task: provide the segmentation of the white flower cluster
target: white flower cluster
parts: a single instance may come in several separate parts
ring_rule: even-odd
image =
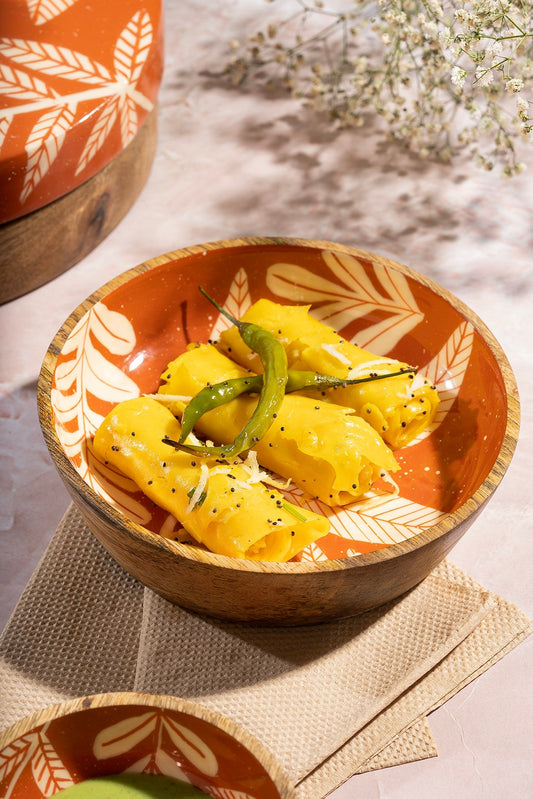
[[[314,110],[328,113],[338,126],[361,126],[376,113],[384,120],[388,137],[402,143],[420,156],[448,160],[466,147],[486,170],[499,164],[507,175],[519,174],[524,168],[518,159],[517,149],[520,139],[531,140],[533,128],[533,99],[527,99],[533,85],[533,0],[346,0],[336,4],[342,8],[328,8],[322,0],[284,0],[279,5],[283,16],[251,35],[243,48],[235,41],[230,44],[235,52],[227,69],[235,85],[252,76],[272,87],[279,84]]]

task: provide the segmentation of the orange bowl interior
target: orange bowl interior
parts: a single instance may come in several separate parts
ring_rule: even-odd
[[[4,765],[0,779],[0,794],[15,799],[40,799],[87,779],[117,774],[127,771],[163,774],[190,783],[210,795],[241,795],[252,793],[260,799],[277,799],[290,793],[289,785],[281,771],[272,777],[269,769],[278,770],[277,764],[260,744],[244,735],[237,725],[215,713],[186,700],[138,694],[117,694],[71,701],[39,713],[47,720],[33,725],[30,717],[19,735],[12,735],[9,730],[2,734],[5,745],[0,744],[0,752]],[[247,745],[256,748],[257,757]],[[261,763],[263,756],[268,763]]]
[[[355,529],[346,531],[346,516],[320,544],[319,558],[339,558],[394,544],[431,526],[459,508],[478,489],[495,465],[507,430],[508,416],[507,388],[495,352],[496,343],[488,340],[483,324],[448,293],[408,269],[386,262],[375,262],[370,254],[294,243],[222,246],[209,245],[171,255],[168,261],[150,267],[140,274],[127,273],[114,281],[114,287],[98,291],[94,297],[103,299],[82,317],[70,335],[56,363],[51,405],[59,440],[69,427],[57,398],[82,390],[83,372],[77,369],[84,353],[96,352],[104,382],[107,368],[111,383],[119,372],[127,385],[140,393],[155,393],[167,364],[191,342],[210,340],[218,315],[198,290],[200,283],[222,304],[230,300],[235,314],[263,296],[285,304],[309,304],[337,318],[340,311],[345,322],[338,332],[378,355],[388,355],[417,367],[435,383],[441,396],[441,409],[431,433],[395,454],[402,469],[395,476],[402,504],[394,518],[376,523],[368,536]],[[85,401],[91,413],[103,418],[117,400],[93,382],[85,384]],[[88,483],[94,470],[90,462],[82,464],[85,453],[68,451],[69,457]],[[152,508],[142,525],[158,533],[166,515]],[[134,497],[147,511],[150,504],[139,492]],[[82,437],[90,442],[91,429],[85,430]],[[93,325],[85,324],[92,312]],[[72,366],[72,378],[65,379]],[[106,312],[98,318],[98,309]]]

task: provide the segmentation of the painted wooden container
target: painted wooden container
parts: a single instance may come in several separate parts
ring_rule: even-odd
[[[9,300],[59,274],[90,251],[114,227],[130,207],[146,181],[153,158],[156,135],[155,107],[163,69],[163,26],[160,0],[61,0],[57,2],[26,0],[4,0],[0,14],[0,259],[3,280],[0,301]]]

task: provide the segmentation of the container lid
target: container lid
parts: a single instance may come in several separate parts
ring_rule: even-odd
[[[39,209],[85,182],[111,161],[133,138],[154,106],[161,81],[163,64],[162,0],[2,0],[0,14],[0,223],[5,223]]]

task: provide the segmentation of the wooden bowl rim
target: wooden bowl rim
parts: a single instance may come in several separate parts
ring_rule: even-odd
[[[130,538],[136,539],[183,559],[229,570],[251,572],[293,574],[339,571],[373,565],[399,557],[422,547],[449,532],[478,511],[494,492],[507,470],[517,445],[520,422],[520,405],[517,383],[509,362],[499,342],[481,319],[464,303],[449,291],[429,278],[396,261],[373,252],[325,240],[277,237],[246,237],[234,239],[219,240],[181,248],[147,260],[119,274],[97,289],[72,312],[55,335],[45,355],[39,377],[37,390],[39,419],[45,440],[55,465],[71,487],[77,493],[112,525],[125,531]],[[237,559],[194,548],[166,539],[126,518],[93,491],[75,469],[64,452],[56,433],[51,411],[51,387],[56,361],[66,339],[77,323],[91,307],[115,289],[137,276],[167,263],[211,250],[271,245],[297,247],[335,251],[387,265],[418,282],[446,300],[470,322],[488,346],[498,364],[505,387],[507,399],[507,413],[505,433],[496,459],[488,475],[475,492],[459,507],[434,525],[406,540],[372,552],[327,561],[282,563]]]
[[[209,723],[228,734],[252,754],[270,777],[278,789],[283,799],[295,799],[294,787],[286,772],[273,754],[264,744],[236,721],[220,712],[193,700],[162,694],[153,694],[146,692],[125,691],[94,694],[67,700],[41,708],[26,716],[0,732],[0,752],[20,737],[50,721],[79,712],[99,708],[122,706],[140,706],[182,712]]]

